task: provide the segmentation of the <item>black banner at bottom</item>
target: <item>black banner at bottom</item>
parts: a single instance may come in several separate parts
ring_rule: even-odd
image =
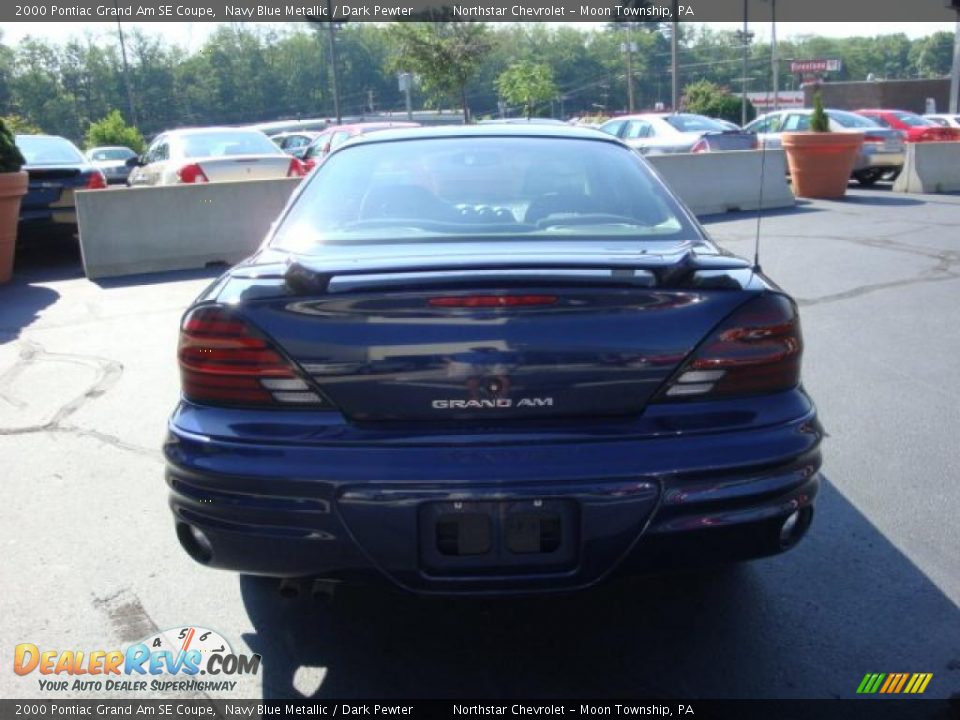
[[[169,699],[115,700],[66,700],[35,699],[31,700],[0,700],[0,720],[31,718],[187,718],[277,720],[292,718],[415,718],[419,719],[492,718],[622,717],[633,718],[673,718],[706,720],[960,720],[960,700],[888,699],[824,700],[421,700],[181,700]]]

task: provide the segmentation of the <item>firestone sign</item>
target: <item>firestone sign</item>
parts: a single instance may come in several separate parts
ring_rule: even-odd
[[[790,66],[791,72],[796,73],[838,72],[842,69],[842,61],[839,59],[815,59],[811,60],[795,60],[791,61]]]

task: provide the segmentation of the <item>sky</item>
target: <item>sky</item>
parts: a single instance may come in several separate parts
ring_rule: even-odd
[[[866,36],[899,33],[905,33],[911,38],[923,37],[938,31],[954,32],[954,23],[872,23],[868,22],[848,23],[777,23],[777,33],[779,40],[809,34],[831,37]],[[3,41],[7,44],[15,44],[28,34],[61,43],[73,37],[83,37],[88,33],[95,38],[109,36],[117,30],[114,22],[96,22],[80,23],[76,22],[23,22],[5,23],[2,30]],[[138,26],[149,34],[161,35],[168,42],[185,48],[189,51],[197,49],[219,24],[215,23],[189,23],[157,22],[153,23],[124,23],[124,28]],[[759,43],[770,39],[770,24],[764,23],[750,25]],[[741,24],[734,22],[710,23],[710,26],[722,29],[739,29]],[[250,23],[254,25],[267,25],[267,23]],[[579,25],[594,25],[590,23],[575,23]]]

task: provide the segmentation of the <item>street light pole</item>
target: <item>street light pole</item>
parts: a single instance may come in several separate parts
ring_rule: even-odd
[[[771,53],[772,73],[773,95],[773,111],[779,110],[779,65],[778,50],[776,30],[776,0],[771,0],[772,19],[771,32]]]
[[[742,37],[743,47],[743,56],[741,106],[741,126],[747,125],[747,82],[748,60],[749,43],[748,26],[748,0],[743,0],[743,33]]]
[[[678,49],[679,11],[678,0],[674,0],[672,10],[673,22],[671,36],[671,80],[672,84],[671,89],[672,96],[671,109],[674,112],[678,112],[678,93],[679,89],[678,72]]]
[[[129,75],[129,69],[124,37],[120,20],[117,24],[122,59],[124,80],[128,102],[131,122],[134,127],[139,127],[132,87]]]
[[[331,0],[326,0],[328,33],[329,43],[329,61],[331,65],[331,81],[333,94],[334,108],[337,126],[342,124],[342,119],[340,105],[337,58],[335,39],[335,29],[333,21],[333,17],[332,4]]]
[[[956,8],[957,18],[955,28],[954,49],[951,76],[949,107],[949,111],[952,115],[960,113],[960,3],[955,2],[954,7]]]

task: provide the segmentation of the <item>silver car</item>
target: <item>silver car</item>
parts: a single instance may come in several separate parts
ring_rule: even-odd
[[[735,150],[748,150],[757,148],[757,139],[754,134],[735,128],[731,129],[727,123],[706,116],[688,113],[650,113],[617,117],[600,125],[599,130],[617,137],[643,154],[659,154]]]
[[[130,148],[123,146],[104,146],[92,148],[86,151],[85,156],[93,165],[102,171],[108,183],[113,184],[121,184],[126,182],[131,170],[128,161],[136,157],[136,153]]]
[[[131,162],[137,165],[131,172],[128,181],[128,185],[166,185],[265,179],[304,176],[305,168],[299,160],[285,153],[260,130],[240,128],[199,128],[174,130],[163,133],[154,140],[144,155]]]
[[[943,127],[947,127],[960,128],[960,115],[948,114],[926,114],[923,117]]]
[[[896,174],[902,169],[905,155],[905,139],[903,133],[894,129],[882,127],[874,121],[857,114],[841,110],[827,109],[830,132],[855,132],[864,133],[864,141],[854,166],[852,176],[863,186],[873,185],[885,175]],[[744,129],[755,132],[766,147],[781,147],[780,133],[806,131],[810,130],[811,109],[790,109],[765,114],[747,125]]]

